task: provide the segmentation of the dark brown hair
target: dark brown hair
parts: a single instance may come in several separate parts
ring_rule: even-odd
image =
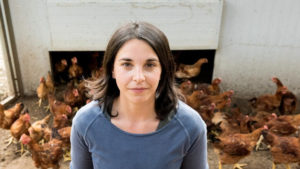
[[[102,67],[103,65],[104,74],[102,78],[94,82],[90,83],[89,88],[91,89],[94,100],[99,100],[99,103],[104,110],[112,117],[115,117],[111,114],[112,106],[113,102],[115,98],[119,96],[120,92],[116,84],[116,80],[112,78],[112,72],[115,59],[117,53],[122,46],[128,41],[132,39],[137,39],[142,40],[149,44],[156,53],[159,59],[162,69],[160,81],[156,92],[155,109],[158,119],[162,120],[166,118],[173,109],[174,111],[178,102],[174,84],[175,62],[170,50],[168,40],[162,31],[150,24],[145,22],[134,22],[125,25],[117,30],[112,36],[108,44],[104,55],[103,62]]]

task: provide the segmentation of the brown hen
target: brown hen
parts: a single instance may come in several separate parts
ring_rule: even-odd
[[[205,58],[202,58],[200,59],[195,63],[193,65],[189,65],[181,64],[178,66],[178,70],[176,71],[175,76],[178,78],[191,78],[196,76],[200,73],[202,65],[203,64],[208,62],[209,61]]]
[[[220,134],[222,135],[216,136],[211,138],[215,152],[218,154],[219,158],[219,169],[221,169],[223,164],[235,164],[234,166],[238,168],[241,168],[239,164],[237,164],[239,161],[249,155],[252,151],[261,134],[261,131],[265,128],[259,128],[248,134],[242,134],[238,133],[226,135]]]
[[[300,161],[300,145],[299,138],[291,137],[282,137],[278,136],[266,129],[262,131],[262,133],[264,139],[271,147],[270,151],[273,158],[273,165],[272,169],[275,169],[277,164],[286,164],[288,169],[290,168],[289,164],[292,163],[299,163]]]
[[[17,103],[16,105],[11,108],[10,108],[6,110],[2,111],[2,114],[0,114],[1,117],[0,118],[1,119],[0,123],[0,127],[4,129],[10,129],[10,128],[13,123],[14,122],[18,119],[21,112],[24,107],[24,104],[22,103]]]
[[[28,145],[30,150],[32,154],[32,158],[36,167],[39,168],[46,169],[48,168],[59,169],[59,162],[62,157],[63,153],[62,146],[62,141],[53,137],[49,142],[42,145],[41,145],[36,142],[29,136],[25,134],[23,134],[20,140],[23,144]]]

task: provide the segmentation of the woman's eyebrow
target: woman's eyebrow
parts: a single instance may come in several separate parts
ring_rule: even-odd
[[[117,61],[132,61],[132,59],[128,58],[122,58]]]
[[[148,62],[154,62],[159,61],[159,60],[155,58],[151,58],[146,60]]]
[[[153,62],[160,61],[158,59],[154,58],[149,58],[151,59],[147,59],[146,62]],[[122,58],[117,61],[128,61],[129,62],[133,60],[129,58]]]

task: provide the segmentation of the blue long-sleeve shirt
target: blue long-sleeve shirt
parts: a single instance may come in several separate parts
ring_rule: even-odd
[[[157,169],[208,169],[207,154],[206,126],[197,112],[182,102],[179,102],[176,112],[172,119],[165,125],[152,133],[144,134],[134,134],[126,132],[113,125],[100,108],[97,101],[93,101],[79,110],[74,118],[71,133],[71,156],[72,160],[70,164],[71,169]]]

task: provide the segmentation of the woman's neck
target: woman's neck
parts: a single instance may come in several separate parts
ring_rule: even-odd
[[[130,121],[142,121],[153,120],[157,118],[155,111],[155,100],[147,102],[139,103],[133,103],[129,101],[125,98],[120,97],[116,99],[114,103],[113,114],[118,112],[118,116],[116,117],[126,119]]]

